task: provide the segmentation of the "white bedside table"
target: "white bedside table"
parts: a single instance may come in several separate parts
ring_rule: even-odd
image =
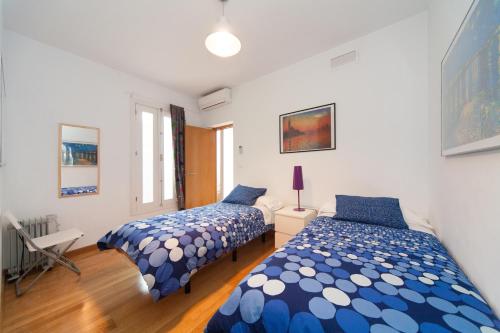
[[[295,206],[287,206],[275,212],[275,248],[279,248],[281,247],[299,232],[313,219],[317,216],[317,212],[312,209],[306,209],[300,212],[298,211],[294,211]]]

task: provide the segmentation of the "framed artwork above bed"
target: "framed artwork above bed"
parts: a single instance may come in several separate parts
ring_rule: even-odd
[[[442,61],[441,67],[442,83],[441,106],[442,128],[442,156],[448,156],[500,148],[500,41],[500,2],[489,0],[475,0],[466,15]]]
[[[329,104],[283,114],[279,116],[280,143],[280,153],[291,153],[315,151],[328,150],[332,150],[336,149],[336,112],[335,103]]]

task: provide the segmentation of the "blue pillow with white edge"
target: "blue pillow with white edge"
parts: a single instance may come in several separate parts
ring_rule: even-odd
[[[265,194],[267,190],[266,188],[255,188],[241,185],[237,185],[232,191],[222,202],[227,203],[238,204],[250,206],[254,205],[258,197],[259,197]]]
[[[340,195],[336,195],[336,203],[337,213],[334,217],[335,219],[379,225],[399,229],[408,229],[408,226],[405,221],[399,204],[399,200],[395,198],[377,197],[367,197]]]

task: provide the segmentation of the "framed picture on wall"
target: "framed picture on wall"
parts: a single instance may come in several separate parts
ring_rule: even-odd
[[[280,145],[280,153],[291,153],[330,150],[336,149],[336,112],[335,103],[329,104],[283,114],[279,116]]]
[[[475,0],[466,15],[442,61],[441,67],[442,83],[441,105],[442,127],[442,155],[447,156],[500,148],[500,42],[500,2],[488,0]]]

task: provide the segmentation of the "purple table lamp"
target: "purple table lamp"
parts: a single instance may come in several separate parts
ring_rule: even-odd
[[[302,171],[302,167],[300,166],[294,166],[293,181],[293,190],[297,190],[298,196],[298,207],[293,209],[296,211],[304,211],[305,209],[300,207],[300,190],[304,190]]]

